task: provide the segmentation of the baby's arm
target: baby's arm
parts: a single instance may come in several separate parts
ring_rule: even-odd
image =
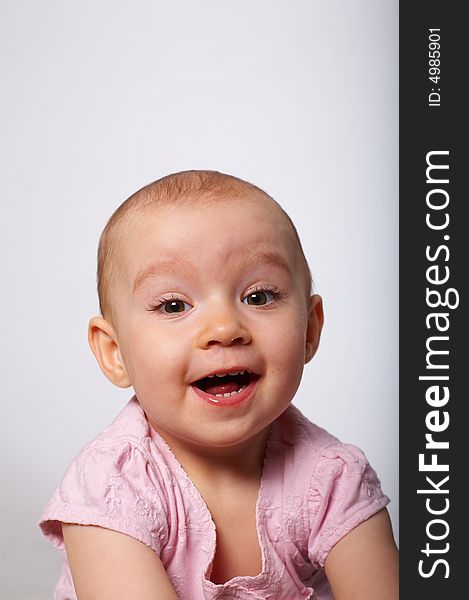
[[[135,600],[177,600],[177,596],[158,556],[151,548],[131,537],[118,532],[94,526],[86,526],[62,523],[63,536],[77,595],[80,600]]]
[[[362,523],[345,536],[332,548],[325,562],[325,569],[335,600],[397,600],[399,596],[398,589],[398,553],[393,537],[389,516],[387,510],[383,509]]]

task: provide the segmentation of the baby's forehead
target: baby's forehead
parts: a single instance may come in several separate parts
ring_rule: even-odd
[[[241,267],[243,263],[252,263],[251,257],[258,257],[260,262],[266,256],[269,263],[273,254],[283,255],[286,263],[293,269],[296,261],[296,241],[287,221],[273,203],[263,199],[227,199],[192,204],[153,207],[132,215],[121,231],[122,243],[119,259],[121,274],[126,282],[133,287],[133,281],[148,264],[160,264],[173,265],[173,271],[181,273],[193,265],[198,265],[205,260],[221,262],[232,267]]]
[[[169,202],[152,199],[148,202],[128,203],[125,210],[108,227],[105,247],[107,251],[102,253],[99,288],[103,306],[111,306],[111,292],[122,284],[130,286],[147,261],[162,258],[154,255],[165,245],[160,244],[160,236],[166,239],[166,247],[170,250],[181,241],[181,237],[172,237],[171,227],[181,221],[188,222],[193,214],[198,214],[198,225],[201,219],[208,223],[204,234],[198,226],[194,234],[201,240],[201,247],[206,246],[214,252],[209,233],[214,212],[223,223],[223,230],[230,231],[232,236],[241,231],[246,223],[250,223],[255,243],[251,246],[265,246],[275,250],[283,249],[282,254],[287,258],[291,269],[303,273],[305,277],[306,287],[310,288],[310,274],[296,229],[288,215],[277,202],[265,193],[250,190],[246,193],[222,195],[194,196],[183,196]],[[156,240],[152,257],[144,251],[142,242],[149,239]],[[198,246],[190,258],[197,261]],[[154,225],[159,222],[167,226],[160,227]],[[240,239],[247,240],[244,235],[239,234]],[[170,212],[169,220],[163,217]],[[160,213],[163,219],[155,219]],[[185,246],[183,237],[181,246]],[[222,250],[226,250],[221,242]],[[249,243],[243,247],[250,247]]]
[[[250,194],[252,195],[241,197],[198,198],[167,205],[153,205],[139,210],[128,216],[127,222],[120,228],[121,245],[125,247],[125,254],[138,252],[143,239],[153,238],[158,241],[163,240],[171,249],[173,240],[177,244],[181,242],[181,227],[186,227],[188,238],[196,237],[205,245],[210,245],[212,241],[211,232],[221,224],[229,239],[233,236],[246,239],[246,230],[250,230],[251,236],[256,245],[272,245],[281,246],[294,255],[298,246],[298,238],[292,222],[280,206],[268,196]]]

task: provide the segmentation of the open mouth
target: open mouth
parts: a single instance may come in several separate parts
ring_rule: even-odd
[[[258,375],[247,370],[239,370],[215,374],[203,378],[192,383],[192,385],[206,393],[214,396],[218,398],[226,398],[237,395],[245,389],[249,384],[258,379]]]

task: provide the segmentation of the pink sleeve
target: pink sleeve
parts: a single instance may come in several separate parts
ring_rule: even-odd
[[[379,479],[361,450],[352,445],[338,443],[323,450],[311,483],[309,504],[311,530],[308,547],[309,557],[312,563],[322,568],[329,552],[338,541],[358,525],[389,504],[389,498],[382,493]]]
[[[126,440],[117,445],[95,445],[84,449],[71,464],[65,476],[47,505],[41,519],[40,526],[43,532],[56,547],[64,549],[61,522],[99,526],[120,532],[135,538],[150,547],[159,555],[168,538],[168,533],[164,495],[159,480],[159,474],[144,452]]]

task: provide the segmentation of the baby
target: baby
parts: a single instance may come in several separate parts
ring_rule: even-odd
[[[139,190],[115,211],[102,233],[98,254],[98,290],[102,316],[90,319],[89,344],[105,376],[118,387],[133,387],[135,394],[111,425],[77,455],[44,511],[40,527],[57,548],[65,550],[63,571],[54,598],[89,600],[244,599],[386,600],[397,599],[397,552],[379,480],[359,448],[343,443],[305,418],[291,403],[301,381],[304,365],[313,358],[319,343],[323,320],[322,299],[311,291],[311,275],[295,227],[280,205],[259,188],[245,181],[213,171],[188,171],[169,175]]]

